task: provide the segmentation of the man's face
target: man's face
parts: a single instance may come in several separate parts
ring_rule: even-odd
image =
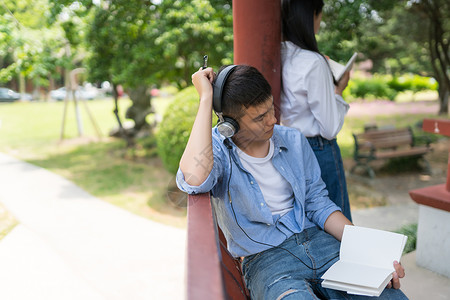
[[[245,108],[245,113],[238,121],[240,128],[238,132],[235,137],[242,143],[247,145],[256,142],[261,142],[269,140],[273,134],[273,128],[277,121],[275,117],[274,111],[273,98],[271,97],[263,103],[257,106],[252,106],[246,109]]]

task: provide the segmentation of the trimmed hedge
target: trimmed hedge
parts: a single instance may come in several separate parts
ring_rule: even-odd
[[[397,94],[395,90],[391,89],[387,83],[384,78],[376,77],[372,77],[374,78],[366,79],[358,78],[354,79],[349,83],[348,88],[351,95],[355,98],[366,98],[385,99],[394,100]]]
[[[437,82],[433,78],[416,75],[405,75],[398,77],[396,76],[375,74],[372,78],[363,78],[359,77],[351,78],[347,87],[344,91],[344,98],[349,100],[356,99],[388,99],[393,101],[399,92],[411,91],[414,93],[425,90],[437,90],[438,86]]]
[[[167,108],[159,127],[157,135],[157,144],[158,154],[167,170],[172,173],[176,174],[180,160],[186,145],[195,119],[198,108],[199,96],[195,89],[195,87],[191,86],[177,93],[172,103]]]
[[[199,101],[199,96],[194,86],[192,86],[182,90],[176,94],[174,99],[170,105],[167,108],[159,127],[158,133],[156,134],[158,154],[167,170],[174,174],[177,172],[180,160],[189,138],[198,109]],[[212,111],[213,116],[212,121],[213,126],[217,120]]]

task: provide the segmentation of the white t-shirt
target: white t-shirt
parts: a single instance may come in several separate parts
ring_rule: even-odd
[[[278,214],[282,215],[284,214],[293,208],[293,204],[294,196],[292,187],[274,167],[272,161],[274,150],[274,145],[272,139],[270,139],[269,153],[266,157],[262,158],[253,157],[245,153],[237,147],[237,153],[240,158],[244,168],[252,174],[259,186],[263,195],[265,202],[273,214]]]
[[[298,129],[307,137],[311,137],[319,135],[330,140],[336,137],[343,125],[345,116],[350,106],[345,102],[341,96],[334,93],[335,88],[330,70],[327,63],[322,56],[312,51],[301,49],[290,41],[282,42],[281,51],[282,75],[281,108],[281,124]]]

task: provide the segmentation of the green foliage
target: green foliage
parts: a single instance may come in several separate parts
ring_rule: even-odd
[[[232,63],[232,45],[233,41],[231,0],[194,0],[186,1],[172,0],[158,1],[158,5],[146,0],[125,0],[105,1],[100,5],[94,5],[91,0],[74,1],[70,0],[53,0],[52,13],[54,17],[64,12],[70,11],[74,15],[83,18],[88,25],[86,39],[90,53],[87,58],[87,65],[90,71],[90,80],[97,82],[105,80],[131,88],[144,85],[169,83],[175,83],[180,87],[185,87],[189,84],[192,71],[199,68],[204,54],[208,54],[217,65]],[[71,27],[66,24],[66,33],[71,31]]]
[[[432,78],[415,75],[402,75],[404,76],[397,77],[395,76],[387,80],[388,86],[398,92],[410,91],[414,92],[418,92],[424,90],[432,90],[436,91],[438,87],[437,81]]]
[[[416,249],[417,237],[417,231],[418,225],[416,224],[410,224],[405,226],[394,232],[406,235],[408,237],[403,253],[404,254],[414,251]]]
[[[233,33],[231,0],[192,0],[188,1],[172,0],[164,0],[158,8],[161,14],[157,29],[158,35],[155,41],[155,47],[162,49],[162,58],[164,62],[163,72],[165,77],[169,77],[181,87],[185,87],[190,83],[191,79],[192,70],[196,70],[201,66],[203,54],[208,54],[210,58],[209,64],[216,67],[226,64],[232,63],[233,47]]]
[[[198,107],[198,95],[194,87],[192,86],[179,92],[175,97],[173,101],[168,107],[159,128],[157,135],[157,144],[159,157],[161,158],[166,169],[172,173],[176,173],[182,155],[186,145],[194,122]]]
[[[385,99],[394,100],[397,93],[395,90],[391,89],[383,77],[375,76],[371,78],[358,78],[352,79],[348,86],[346,90],[348,90],[346,96],[349,92],[352,98],[373,99]]]
[[[448,94],[450,90],[448,50],[450,46],[450,2],[446,0],[417,0],[413,1],[405,0],[398,1],[380,0],[328,0],[325,5],[322,24],[318,40],[319,48],[322,52],[338,61],[346,61],[352,52],[356,51],[366,58],[371,60],[373,64],[372,72],[392,74],[405,73],[411,73],[434,77],[439,84],[440,113],[446,113],[448,104]]]
[[[16,1],[5,1],[0,8],[0,68],[0,82],[5,83],[11,81],[19,75],[32,80],[36,86],[48,86],[49,78],[57,74],[57,67],[62,65],[63,60],[60,57],[60,51],[63,46],[61,28],[49,25],[47,11],[49,7],[48,0],[20,0]]]
[[[433,78],[410,74],[397,77],[397,76],[376,74],[370,78],[355,77],[350,80],[348,86],[344,91],[343,97],[350,101],[354,99],[385,99],[394,100],[399,92],[411,91],[414,93],[425,90],[437,90],[437,83]]]

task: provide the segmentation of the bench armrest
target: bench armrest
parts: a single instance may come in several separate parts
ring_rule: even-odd
[[[187,270],[186,275],[187,291],[187,300],[220,299],[248,300],[249,296],[241,272],[240,262],[234,258],[227,249],[226,244],[226,240],[216,222],[214,212],[211,205],[211,201],[209,192],[204,194],[194,195],[188,195],[187,262]]]
[[[187,270],[186,274],[187,292],[187,300],[210,299],[226,299],[221,268],[221,260],[219,256],[218,245],[218,237],[214,217],[213,219],[212,210],[209,193],[188,196],[187,231]]]

